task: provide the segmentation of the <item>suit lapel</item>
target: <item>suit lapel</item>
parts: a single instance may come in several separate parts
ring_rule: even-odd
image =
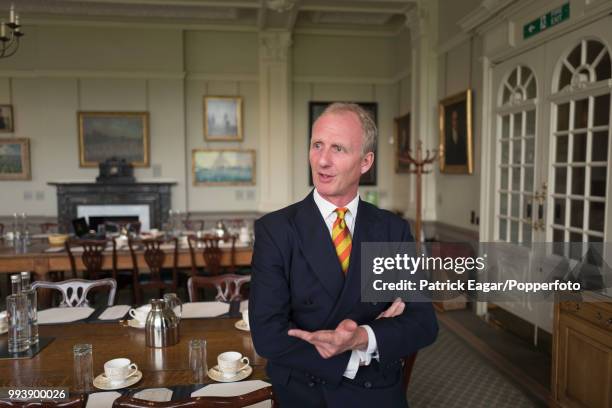
[[[298,233],[298,237],[302,251],[306,260],[315,274],[331,297],[335,299],[339,297],[344,285],[344,277],[327,227],[315,203],[311,192],[300,204],[295,217],[295,227]]]

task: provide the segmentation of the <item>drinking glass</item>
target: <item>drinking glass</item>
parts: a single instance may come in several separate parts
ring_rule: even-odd
[[[6,299],[8,332],[8,350],[10,353],[14,353],[26,351],[30,345],[30,336],[27,297],[20,293],[8,295]]]
[[[93,391],[93,365],[92,344],[75,344],[73,347],[74,371],[73,376],[75,392],[88,392]]]
[[[207,357],[206,340],[202,339],[193,339],[189,341],[189,361],[192,374],[192,379],[195,384],[202,384],[206,378],[208,370],[207,363]]]

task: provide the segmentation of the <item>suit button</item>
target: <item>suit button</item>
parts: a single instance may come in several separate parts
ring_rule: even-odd
[[[372,302],[371,305],[373,306],[377,306],[378,302]]]
[[[372,388],[372,383],[370,381],[366,381],[364,384],[364,387],[368,389]]]
[[[315,386],[315,383],[311,381],[308,383],[308,385],[311,389],[312,388]]]
[[[322,380],[321,383],[322,385],[326,385],[326,381],[324,380]]]

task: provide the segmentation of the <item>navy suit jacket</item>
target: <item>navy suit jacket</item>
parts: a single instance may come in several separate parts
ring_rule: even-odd
[[[252,336],[257,353],[268,360],[267,371],[273,384],[286,385],[292,376],[303,375],[323,385],[326,403],[333,406],[334,395],[341,393],[348,383],[352,386],[351,395],[374,402],[370,397],[381,402],[372,389],[394,385],[401,377],[401,359],[432,343],[436,339],[438,326],[431,303],[407,303],[403,314],[398,317],[375,319],[390,303],[364,303],[360,301],[360,263],[362,242],[401,242],[413,241],[408,223],[394,214],[360,200],[353,234],[349,268],[346,278],[342,272],[330,235],[311,192],[304,200],[280,210],[268,214],[256,221],[249,306],[249,316]],[[351,354],[350,350],[328,359],[321,357],[313,345],[288,335],[288,329],[295,328],[311,331],[336,328],[343,319],[352,319],[358,323],[370,325],[376,337],[380,361],[359,368],[357,376],[352,382],[343,376]]]

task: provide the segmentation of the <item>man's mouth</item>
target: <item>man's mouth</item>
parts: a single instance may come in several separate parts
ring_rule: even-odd
[[[328,182],[332,180],[334,176],[326,174],[320,173],[318,173],[319,179],[323,182]]]

